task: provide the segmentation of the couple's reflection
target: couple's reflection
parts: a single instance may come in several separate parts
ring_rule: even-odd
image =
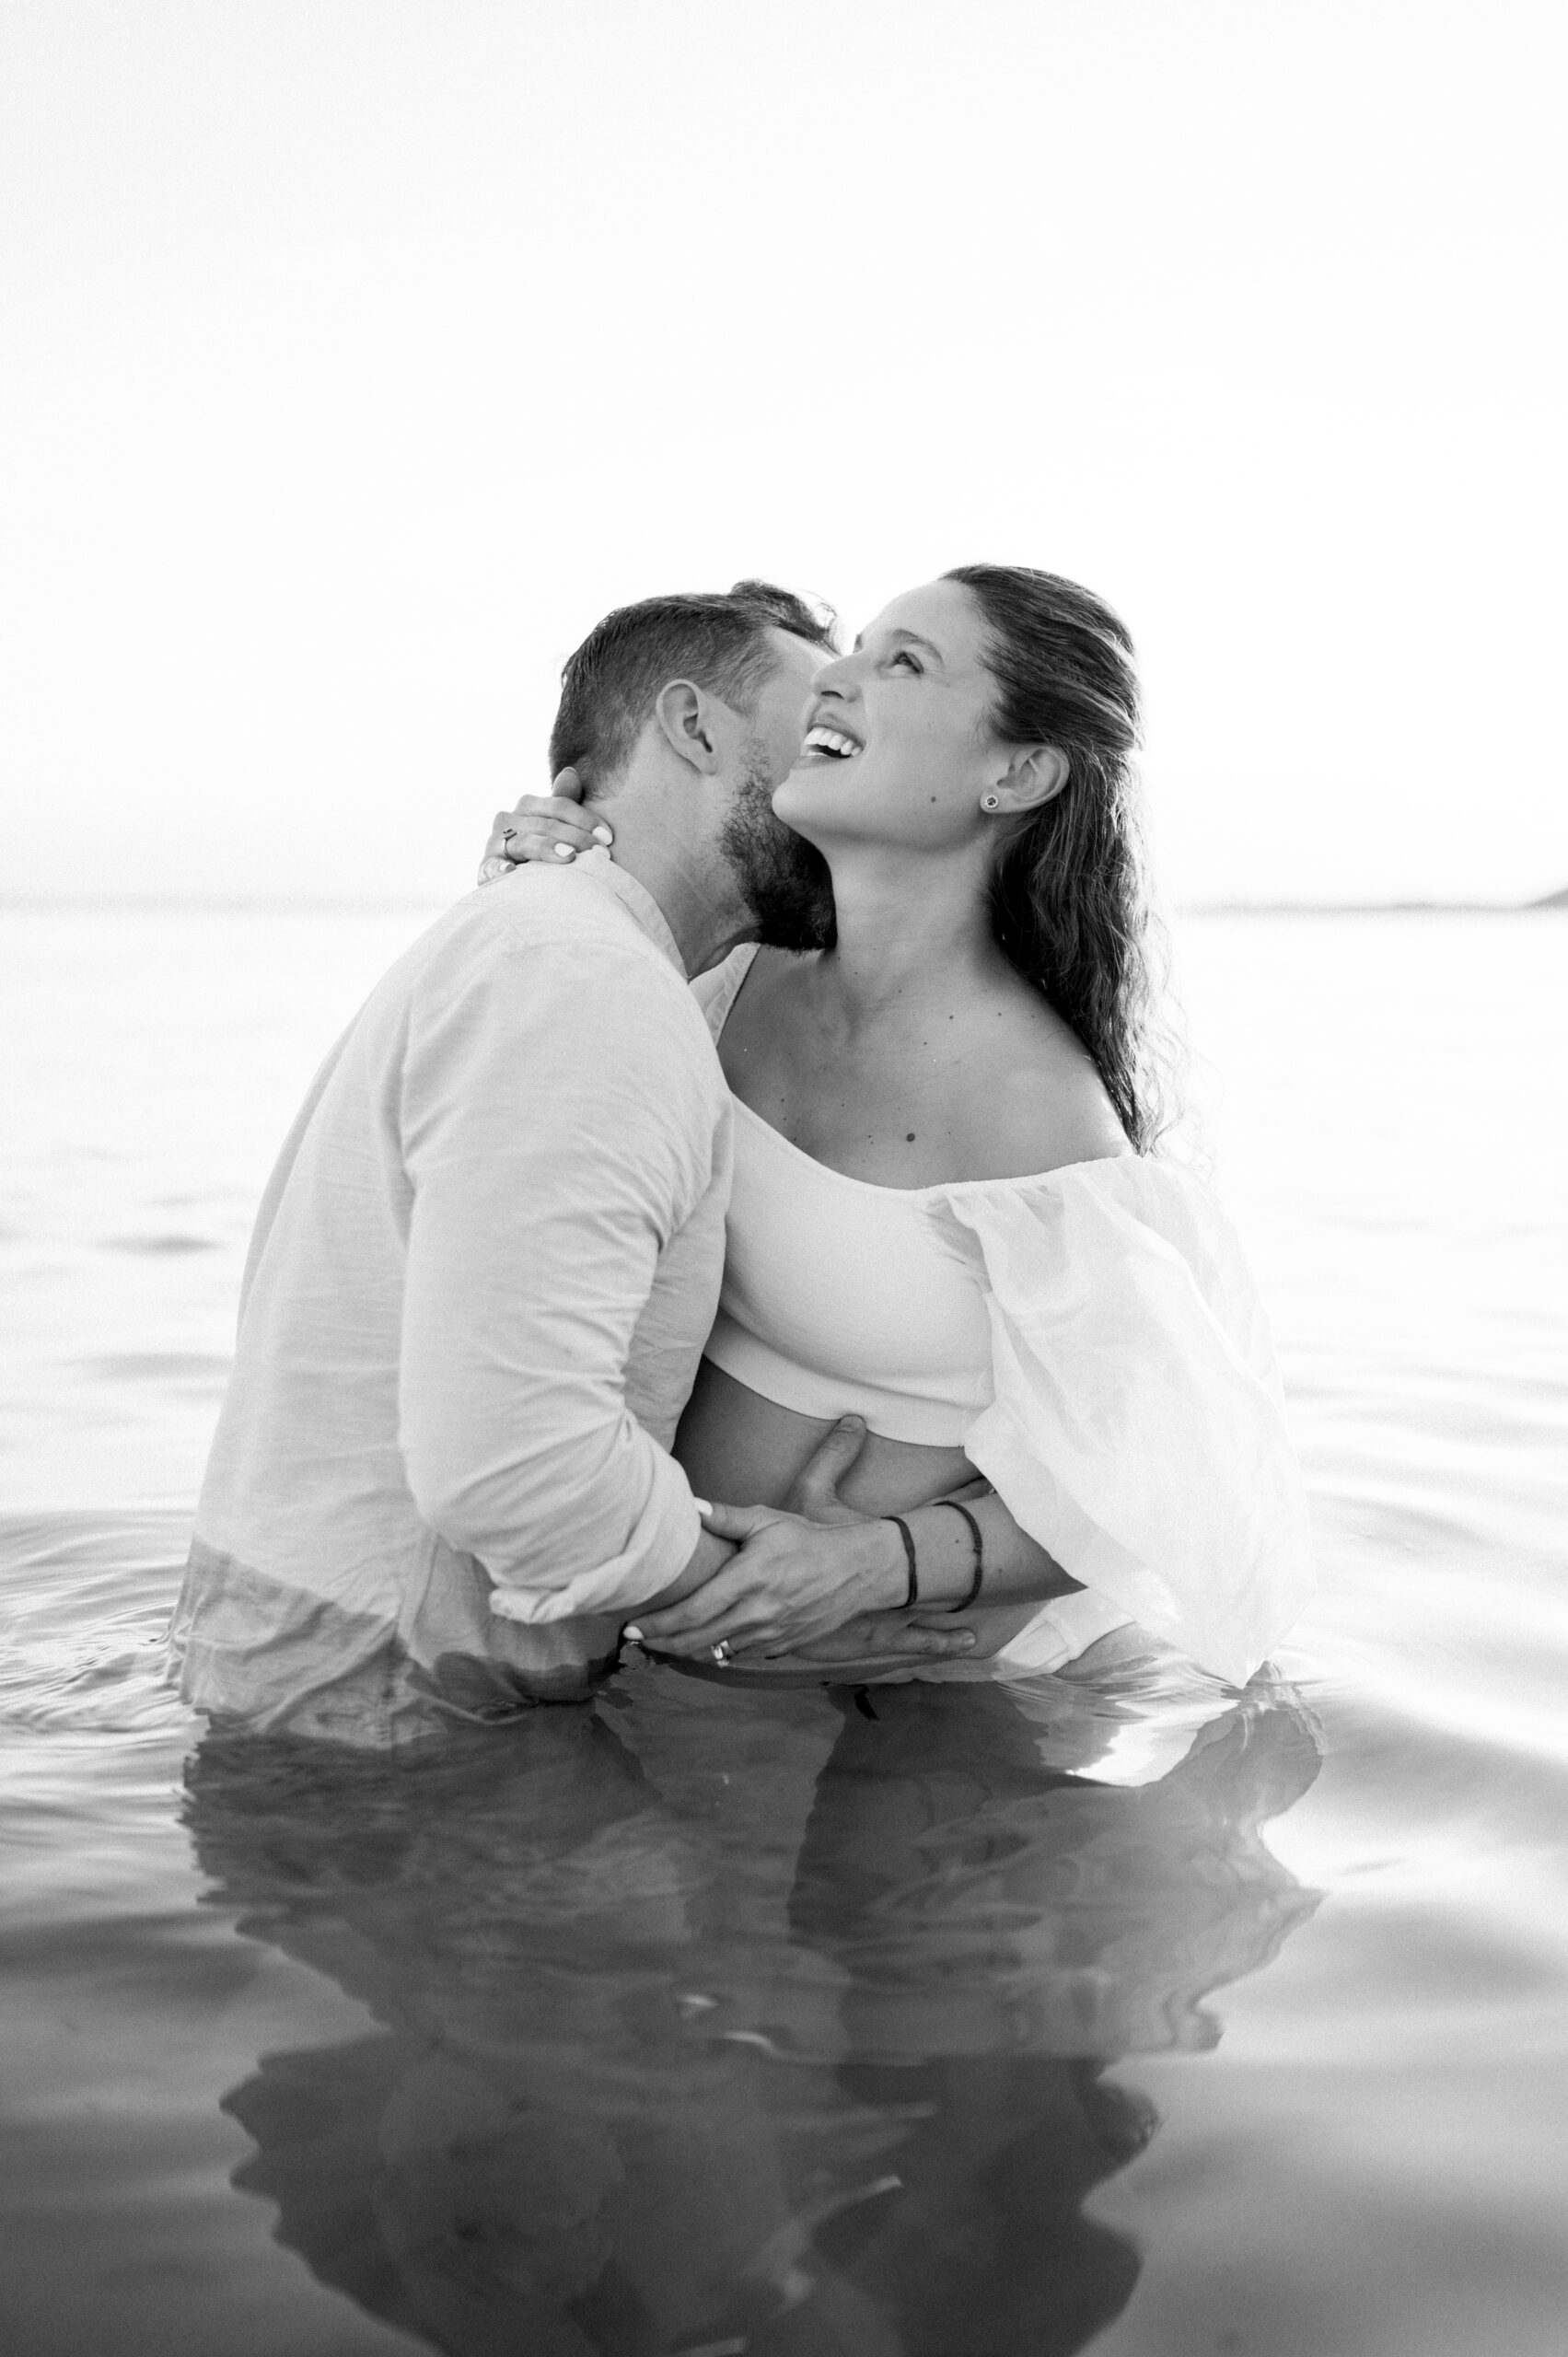
[[[1263,1847],[1259,1829],[1307,1789],[1318,1761],[1309,1721],[1286,1693],[1172,1698],[1136,1668],[1098,1680],[745,1690],[638,1663],[586,1711],[551,1710],[405,1763],[326,1757],[319,1747],[209,1738],[190,1769],[190,1814],[202,1864],[246,1931],[326,1973],[366,2004],[380,2028],[349,2046],[269,2056],[226,2103],[258,2147],[236,2181],[277,2205],[279,2235],[323,2281],[452,2356],[814,2357],[1044,2357],[1082,2348],[1127,2302],[1138,2268],[1132,2246],[1083,2214],[1086,2195],[1147,2142],[1153,2110],[1103,2074],[1123,2056],[1212,2040],[1203,1994],[1260,1965],[1313,1903]]]

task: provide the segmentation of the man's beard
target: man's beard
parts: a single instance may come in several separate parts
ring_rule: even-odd
[[[720,831],[719,843],[739,883],[746,902],[759,921],[761,946],[795,951],[830,949],[837,936],[830,868],[819,851],[777,819],[772,808],[772,785],[766,778],[761,746],[747,748],[747,766],[731,808]]]

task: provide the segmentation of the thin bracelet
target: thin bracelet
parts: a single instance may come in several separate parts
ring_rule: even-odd
[[[908,1591],[902,1608],[907,1610],[918,1601],[919,1588],[915,1545],[907,1523],[898,1515],[889,1515],[880,1518],[894,1525],[900,1534],[908,1567]]]
[[[970,1589],[960,1603],[949,1608],[955,1612],[964,1611],[976,1602],[981,1593],[983,1575],[983,1537],[976,1518],[955,1499],[944,1498],[932,1503],[949,1507],[959,1515],[969,1528],[973,1554],[973,1570]]]

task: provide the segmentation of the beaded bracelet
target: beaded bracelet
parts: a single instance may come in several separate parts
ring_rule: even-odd
[[[949,1507],[962,1517],[970,1531],[973,1556],[973,1571],[970,1588],[960,1603],[949,1608],[956,1613],[966,1610],[977,1601],[981,1593],[983,1575],[983,1539],[981,1528],[975,1517],[955,1499],[946,1498],[932,1503]]]

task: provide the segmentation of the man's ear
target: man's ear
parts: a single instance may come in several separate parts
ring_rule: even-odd
[[[997,796],[997,810],[1003,814],[1020,814],[1039,807],[1056,797],[1069,782],[1070,767],[1067,757],[1056,747],[1042,745],[1016,750],[1005,774],[994,781],[992,790]]]
[[[677,679],[667,684],[656,698],[654,712],[656,721],[671,749],[683,761],[704,774],[713,774],[719,767],[720,756],[714,726],[714,703],[701,688],[690,680]]]

